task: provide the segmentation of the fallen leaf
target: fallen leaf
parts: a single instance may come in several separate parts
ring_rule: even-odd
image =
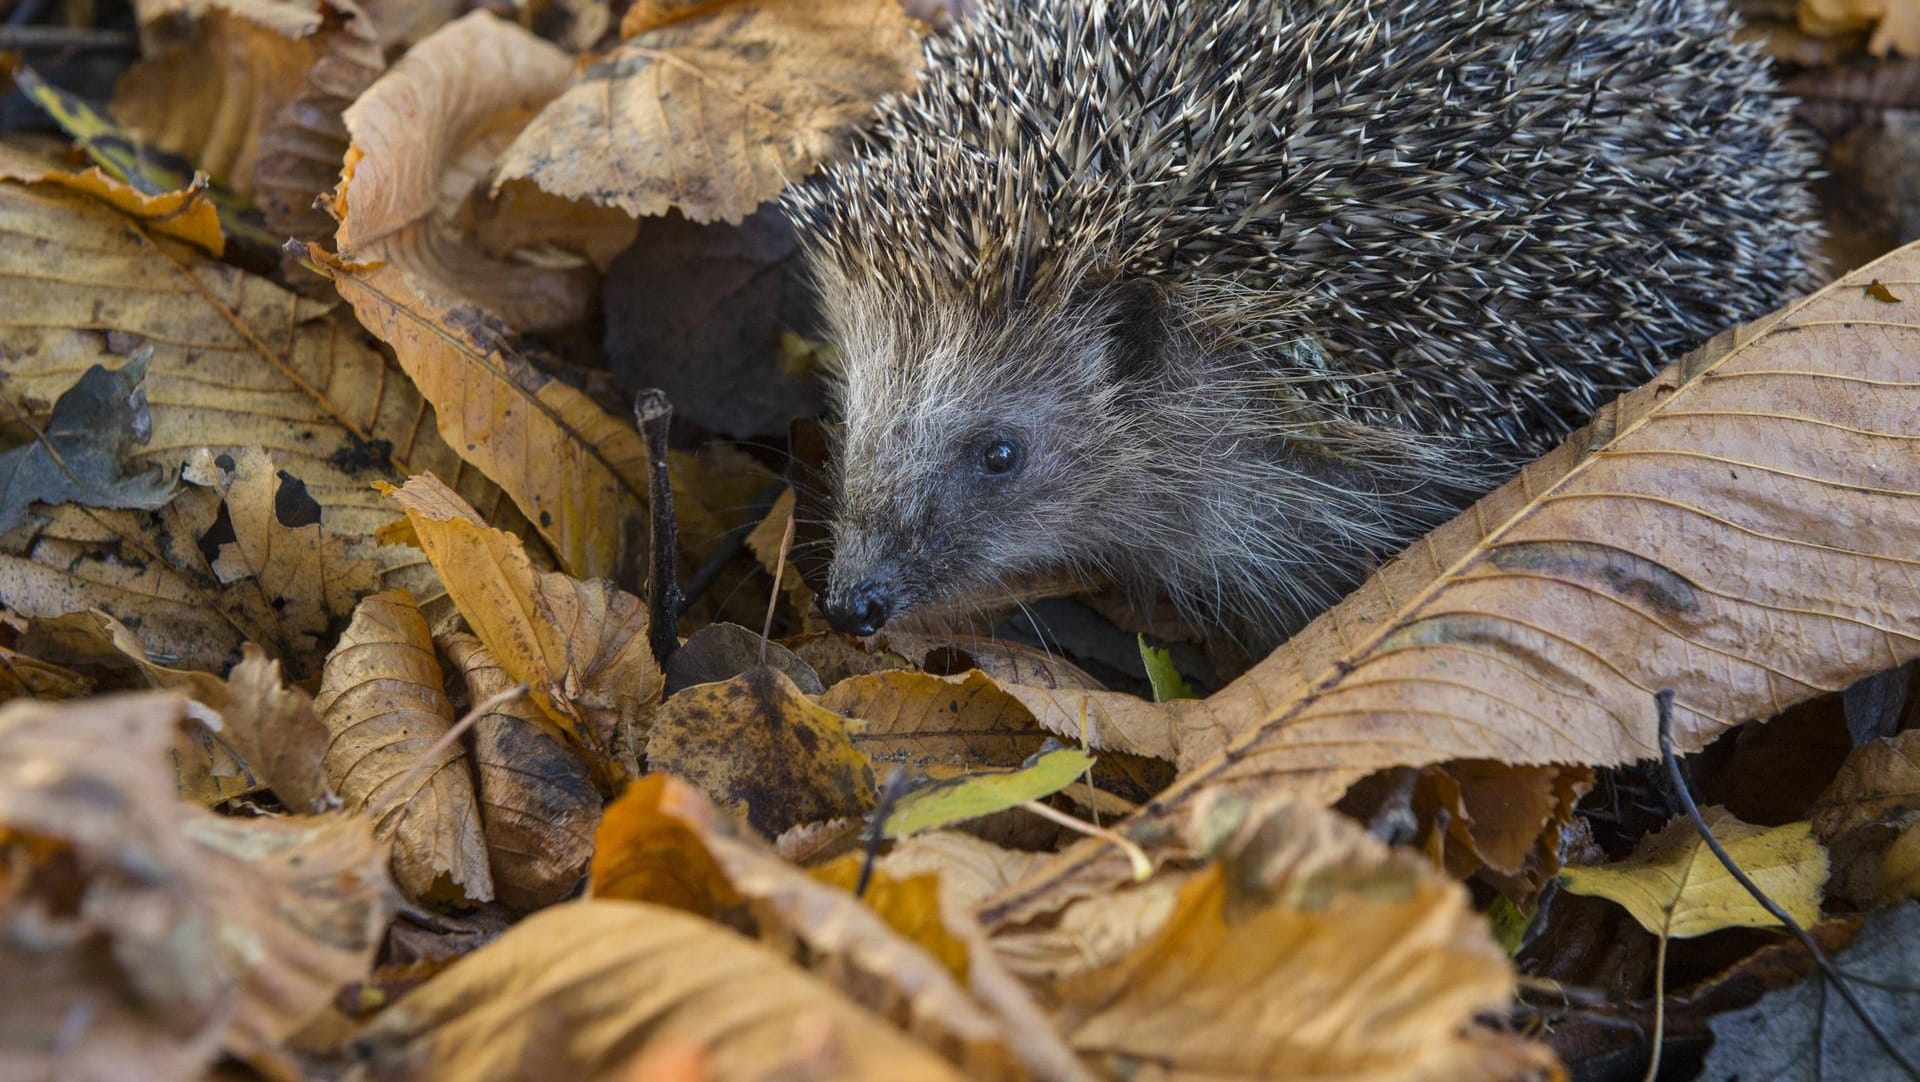
[[[1561,829],[1572,820],[1576,804],[1592,786],[1592,771],[1580,767],[1526,766],[1472,760],[1423,768],[1416,786],[1413,809],[1427,831],[1426,847],[1454,877],[1464,879],[1483,869],[1496,880],[1513,880],[1518,894],[1530,894],[1559,871]]]
[[[1628,859],[1608,865],[1569,866],[1560,873],[1568,891],[1604,897],[1621,905],[1649,932],[1683,939],[1731,927],[1777,927],[1780,922],[1738,883],[1708,849],[1690,820],[1682,815],[1643,841]],[[1768,829],[1739,822],[1722,809],[1709,808],[1702,811],[1708,827],[1747,877],[1803,927],[1819,921],[1821,892],[1828,874],[1827,855],[1804,822]]]
[[[374,819],[379,837],[394,839],[393,871],[407,897],[417,900],[450,896],[481,903],[494,896],[466,752],[457,743],[440,750],[429,764],[421,758],[451,726],[454,720],[426,622],[404,591],[389,591],[364,598],[337,646],[328,655],[315,705],[332,736],[324,759],[329,782],[352,810],[366,809]]]
[[[379,1015],[354,1041],[370,1077],[385,1080],[458,1078],[470,1082],[521,1079],[529,1063],[550,1077],[615,1082],[637,1051],[659,1042],[704,1050],[713,1082],[757,1080],[775,1076],[848,1080],[961,1080],[961,1073],[872,1014],[842,998],[833,988],[729,930],[666,907],[633,902],[596,900],[555,906],[534,914]]]
[[[147,54],[120,78],[111,111],[150,145],[187,158],[219,183],[242,195],[261,195],[269,224],[288,234],[312,235],[316,221],[313,199],[333,186],[347,144],[339,125],[339,112],[379,74],[384,62],[371,28],[350,2],[311,5],[272,0],[201,0],[174,18],[153,20],[146,29]]]
[[[145,361],[137,358],[115,371],[95,364],[56,401],[46,426],[33,442],[0,453],[0,533],[6,533],[25,519],[31,503],[78,503],[89,506],[150,509],[160,507],[173,497],[173,480],[149,470],[129,472],[129,449],[152,433],[142,386],[147,368]]]
[[[647,901],[713,920],[742,901],[705,844],[704,838],[719,828],[716,809],[698,791],[666,774],[652,774],[631,782],[621,796],[608,806],[594,838],[589,898]]]
[[[1920,730],[1908,730],[1889,737],[1872,740],[1855,748],[1810,811],[1813,833],[1830,848],[1836,866],[1835,893],[1870,908],[1920,896]]]
[[[1899,664],[1920,650],[1920,620],[1904,555],[1920,547],[1920,458],[1896,451],[1920,434],[1920,390],[1899,342],[1920,333],[1920,306],[1885,306],[1860,292],[1866,280],[1920,280],[1920,245],[1910,245],[1771,316],[1722,335],[1601,411],[1590,426],[1413,547],[1241,678],[1208,699],[1159,706],[1184,766],[1205,757],[1123,829],[1145,837],[1185,837],[1177,825],[1201,793],[1285,788],[1307,799],[1332,800],[1356,779],[1379,769],[1471,758],[1518,763],[1616,764],[1656,755],[1654,688],[1677,691],[1673,733],[1678,752],[1696,750],[1730,727]],[[1111,850],[1083,844],[992,903],[988,924],[1028,918],[1128,875]]]
[[[594,768],[612,778],[637,773],[636,749],[664,681],[648,642],[648,617],[643,603],[604,580],[584,583],[555,572],[536,574],[518,538],[480,524],[474,511],[435,478],[422,475],[393,492],[421,544],[465,618],[493,656],[515,681],[527,683],[535,703],[595,758]]]
[[[1049,738],[1023,704],[978,670],[951,677],[897,670],[843,679],[819,698],[822,706],[849,718],[848,730],[855,746],[878,762],[896,763],[914,773],[923,773],[931,763],[963,768],[1017,766],[1039,751]]]
[[[780,643],[763,640],[759,632],[736,624],[722,622],[709,624],[696,630],[669,656],[665,669],[665,694],[669,696],[694,685],[731,679],[761,664],[780,670],[804,693],[817,696],[826,690],[819,677],[806,662]]]
[[[585,764],[563,741],[560,731],[523,698],[494,708],[474,722],[472,746],[480,814],[497,895],[505,904],[528,911],[565,899],[586,875],[603,803]],[[517,684],[474,636],[457,633],[440,639],[443,650],[465,679],[470,702],[479,703]]]
[[[559,196],[595,200],[640,218],[676,209],[694,222],[739,221],[830,155],[879,98],[912,88],[922,59],[914,26],[894,0],[742,0],[692,14],[628,39],[594,61],[520,134],[499,164],[500,181],[526,179]]]
[[[1819,972],[1793,987],[1771,992],[1749,1007],[1717,1016],[1711,1023],[1715,1041],[1706,1058],[1701,1078],[1752,1078],[1780,1082],[1815,1082],[1834,1078],[1865,1082],[1890,1082],[1911,1077],[1887,1052]],[[1911,903],[1868,913],[1853,941],[1834,955],[1832,960],[1880,1027],[1909,1058],[1920,1044],[1920,991],[1913,986],[1913,975],[1920,971],[1920,904]]]
[[[1825,37],[1872,29],[1867,48],[1873,56],[1884,57],[1891,52],[1911,57],[1920,57],[1920,7],[1909,0],[1799,0],[1797,11],[1799,29],[1810,34]]]
[[[1025,1077],[1016,1061],[1035,1077],[1083,1079],[1087,1076],[1040,1019],[1039,1009],[998,962],[964,909],[948,909],[933,875],[875,883],[865,905],[847,893],[858,874],[858,859],[812,876],[788,864],[759,843],[739,837],[733,824],[687,783],[656,774],[635,785],[611,810],[598,841],[609,869],[620,870],[604,882],[714,906],[713,913],[742,900],[749,905],[762,938],[776,945],[798,941],[806,947],[796,955],[856,1001],[902,1023],[910,1033],[964,1066],[972,1078]],[[699,868],[697,883],[681,874]]]
[[[277,1046],[321,1011],[344,985],[365,976],[396,902],[383,869],[387,858],[364,820],[343,817],[273,820],[213,816],[174,798],[166,753],[186,700],[173,693],[141,693],[59,708],[23,703],[0,710],[0,812],[9,867],[21,874],[0,917],[5,929],[0,984],[0,1063],[10,1075],[70,1078],[195,1078],[220,1047],[257,1065],[283,1061]],[[54,843],[51,866],[25,867],[12,858],[28,834]]]
[[[1176,699],[1192,699],[1198,697],[1174,665],[1170,651],[1163,647],[1150,646],[1143,632],[1137,636],[1141,659],[1148,677],[1155,702],[1165,702]]]
[[[597,290],[599,273],[584,255],[558,265],[493,256],[468,237],[463,222],[469,200],[486,200],[482,184],[517,131],[568,84],[574,63],[563,50],[481,9],[447,24],[416,45],[347,109],[343,118],[353,140],[333,205],[340,220],[335,240],[344,263],[388,263],[422,293],[444,302],[471,302],[521,330],[568,326],[585,316]],[[537,212],[567,221],[589,213],[560,201],[525,200],[521,217]],[[598,213],[592,216],[603,239],[633,232],[630,219]],[[540,221],[522,221],[525,234],[539,235]],[[602,250],[607,260],[624,245],[615,241]]]
[[[919,788],[899,799],[885,821],[884,832],[887,837],[896,838],[994,814],[1054,794],[1079,779],[1094,765],[1094,758],[1072,747],[1039,751],[1020,768],[1001,771],[982,771]]]
[[[732,680],[690,688],[664,703],[656,715],[646,746],[649,768],[683,777],[765,836],[772,837],[793,826],[835,817],[865,814],[877,799],[870,761],[851,744],[842,717],[810,701],[783,673],[758,667]]]
[[[27,698],[55,700],[77,698],[91,691],[94,687],[85,677],[60,665],[29,656],[9,647],[0,646],[0,704],[16,698]]]
[[[196,540],[202,553],[210,556],[209,569],[222,587],[223,605],[251,608],[250,626],[275,629],[274,640],[283,644],[283,656],[300,659],[303,672],[328,638],[349,619],[358,600],[379,589],[380,569],[371,539],[345,537],[326,523],[324,509],[303,479],[276,467],[272,459],[257,447],[217,456],[202,449],[190,455],[182,474],[186,481],[220,491],[224,513]]]
[[[645,562],[648,496],[645,444],[634,428],[608,415],[581,392],[537,370],[506,343],[503,329],[476,309],[443,305],[422,294],[400,269],[355,267],[308,248],[307,257],[330,278],[367,327],[393,347],[403,369],[436,410],[443,436],[471,463],[505,490],[552,546],[563,568],[579,577],[637,581]]]
[[[223,704],[218,707],[223,723],[222,735],[259,778],[291,811],[311,813],[324,805],[327,797],[327,776],[324,763],[330,732],[315,710],[312,697],[303,690],[283,685],[280,662],[269,659],[256,645],[245,644],[242,659],[227,678]]]
[[[1501,1054],[1469,1033],[1475,1013],[1503,1006],[1513,988],[1512,970],[1459,886],[1408,855],[1390,852],[1353,824],[1326,810],[1288,803],[1248,816],[1243,842],[1187,881],[1163,927],[1115,963],[1067,977],[1054,987],[1062,1002],[1055,1020],[1077,1051],[1113,1072],[1151,1063],[1158,1078],[1418,1079],[1519,1077],[1489,1067]],[[1247,815],[1247,808],[1215,803],[1210,812],[1228,820]]]
[[[191,187],[155,194],[144,192],[96,167],[77,173],[59,169],[8,146],[0,146],[0,179],[55,185],[92,197],[129,215],[156,236],[164,235],[187,242],[217,258],[223,254],[225,242],[217,209],[204,193]]]

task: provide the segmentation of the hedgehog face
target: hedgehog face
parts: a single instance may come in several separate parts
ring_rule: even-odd
[[[1085,465],[1114,430],[1115,395],[1103,329],[1087,335],[1085,319],[1058,315],[1004,324],[989,333],[945,334],[939,320],[893,318],[884,327],[840,325],[837,343],[847,364],[838,395],[843,431],[837,461],[834,554],[824,606],[831,625],[854,634],[870,634],[904,611],[925,604],[965,604],[1013,578],[1087,562],[1114,507],[1088,479],[1102,474]]]

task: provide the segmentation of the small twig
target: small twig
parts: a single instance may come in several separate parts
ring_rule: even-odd
[[[649,591],[649,642],[658,663],[663,666],[679,645],[677,633],[678,616],[683,606],[677,578],[677,526],[668,469],[668,438],[672,407],[664,391],[652,388],[636,394],[635,415],[646,442],[649,460],[649,500],[651,521]]]
[[[745,546],[748,539],[787,486],[783,481],[775,481],[758,493],[748,511],[748,518],[724,535],[707,561],[687,581],[682,591],[681,610],[682,614],[711,588],[720,575]]]
[[[1665,689],[1656,693],[1659,750],[1676,798],[1681,804],[1704,843],[1733,878],[1771,915],[1795,937],[1890,1058],[1911,1078],[1920,1081],[1920,1068],[1891,1039],[1853,991],[1850,980],[1839,971],[1814,939],[1780,906],[1757,887],[1725,850],[1706,823],[1685,782],[1672,744],[1673,690]]]
[[[856,899],[863,898],[870,884],[880,848],[885,836],[885,823],[899,800],[907,790],[908,773],[903,766],[896,764],[891,771],[873,813],[865,842],[864,860],[853,892]]]
[[[435,760],[481,718],[507,704],[526,696],[530,690],[527,684],[519,684],[495,694],[475,705],[446,732],[420,754],[414,763],[388,791],[388,798],[369,810],[375,818],[383,817],[396,800],[403,799],[413,781],[433,764]]]
[[[1120,848],[1130,863],[1134,881],[1141,882],[1151,877],[1153,869],[1151,860],[1138,844],[1112,830],[1093,825],[1062,812],[1038,801],[1027,801],[1019,806],[1030,812],[1076,832],[1106,841]]]
[[[790,513],[778,552],[772,587],[763,625],[758,662],[761,666],[765,665],[772,623],[780,594],[785,562],[787,554],[795,533],[795,517]]]
[[[23,52],[93,51],[132,52],[138,49],[138,39],[130,32],[111,30],[75,29],[56,27],[9,25],[0,28],[0,49]]]

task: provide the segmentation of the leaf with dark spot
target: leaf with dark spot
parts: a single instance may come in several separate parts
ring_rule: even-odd
[[[130,474],[124,469],[130,448],[144,443],[151,426],[142,385],[149,355],[141,354],[116,371],[94,364],[55,403],[51,418],[35,442],[0,453],[0,534],[23,522],[30,503],[78,503],[95,507],[155,509],[170,501],[175,491],[172,480],[153,470]]]

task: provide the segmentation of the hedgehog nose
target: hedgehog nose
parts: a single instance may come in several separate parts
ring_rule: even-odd
[[[836,630],[862,636],[873,634],[883,626],[892,613],[893,600],[887,585],[881,580],[869,578],[858,583],[840,599],[825,606],[828,623]]]

